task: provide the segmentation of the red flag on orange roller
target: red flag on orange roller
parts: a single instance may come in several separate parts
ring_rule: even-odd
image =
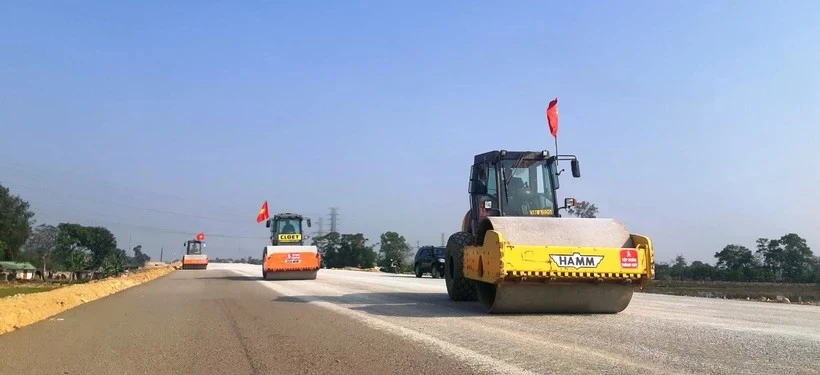
[[[559,126],[558,103],[557,97],[549,102],[546,112],[546,115],[550,131],[553,137],[557,139],[557,135]]]
[[[196,239],[199,241],[204,241],[205,237],[205,236],[204,232],[199,232],[201,233],[197,234]]]
[[[258,213],[257,219],[257,223],[260,223],[268,219],[269,219],[268,204],[267,199],[263,204],[261,208]]]

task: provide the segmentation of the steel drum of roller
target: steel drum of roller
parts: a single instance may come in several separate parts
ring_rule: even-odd
[[[617,257],[616,252],[633,249],[632,236],[621,223],[613,219],[518,217],[489,217],[493,231],[502,234],[505,244],[503,268],[520,270],[523,265],[535,269],[551,262],[554,267],[567,267],[576,278],[557,278],[553,276],[563,272],[536,272],[528,277],[504,277],[494,283],[475,280],[477,299],[489,313],[616,313],[625,309],[630,303],[635,287],[631,282],[616,278],[612,280],[595,280],[599,277],[596,268],[607,258]],[[531,248],[518,257],[508,254],[515,248]],[[544,254],[553,252],[557,249],[567,249],[564,254]],[[491,248],[494,244],[484,243],[485,248]],[[507,276],[516,272],[506,271]],[[487,261],[478,261],[489,265]]]

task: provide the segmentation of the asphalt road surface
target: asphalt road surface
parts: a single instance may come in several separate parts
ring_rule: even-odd
[[[524,315],[489,316],[481,312],[476,303],[455,303],[448,300],[443,280],[393,274],[322,270],[313,281],[262,281],[259,265],[213,264],[206,271],[178,271],[156,281],[72,309],[49,320],[0,336],[0,373],[53,374],[531,374],[820,374],[820,311],[819,307],[641,294],[636,294],[627,310],[617,315]]]

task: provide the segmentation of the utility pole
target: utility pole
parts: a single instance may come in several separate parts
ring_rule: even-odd
[[[163,262],[163,256],[164,248],[162,247],[161,246],[160,262]]]
[[[442,247],[446,246],[445,241],[445,233],[441,233],[441,245]]]
[[[333,207],[331,208],[330,209],[330,218],[331,222],[330,223],[330,231],[333,232],[339,232],[337,231],[338,219],[338,208]]]

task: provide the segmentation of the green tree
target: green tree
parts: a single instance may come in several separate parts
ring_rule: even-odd
[[[383,255],[379,258],[380,262],[379,266],[384,267],[390,267],[390,259],[394,259],[403,264],[412,251],[405,238],[396,232],[388,231],[380,235],[380,248],[379,252]]]
[[[22,256],[42,269],[42,275],[45,279],[49,268],[53,268],[54,261],[52,256],[58,247],[59,229],[52,225],[41,224],[33,229],[32,233],[22,248],[21,255]]]
[[[65,263],[66,268],[73,273],[80,271],[87,270],[92,263],[92,254],[90,250],[81,246],[75,244],[71,244],[61,250],[64,255]],[[72,279],[74,279],[74,275],[72,273]]]
[[[813,280],[816,272],[814,261],[813,253],[807,244],[805,239],[794,233],[790,233],[783,236],[779,239],[773,239],[759,238],[757,241],[757,254],[762,260],[766,279],[776,281],[797,282]]]
[[[716,252],[714,256],[717,258],[717,267],[723,269],[738,270],[749,267],[754,266],[754,257],[750,249],[740,245],[731,244],[725,246],[720,252]]]
[[[100,265],[104,276],[114,276],[118,275],[124,271],[127,259],[127,254],[126,256],[125,250],[119,249],[115,249],[114,251],[110,251],[103,259]]]
[[[151,257],[141,251],[142,247],[141,245],[137,245],[137,246],[133,248],[134,256],[130,262],[133,266],[140,267],[144,266],[146,262],[150,262]]]
[[[781,237],[780,242],[782,244],[783,278],[788,281],[795,282],[807,281],[809,278],[813,279],[813,270],[814,256],[805,239],[794,233],[790,233]]]
[[[21,198],[17,195],[12,195],[10,190],[4,186],[0,185],[0,260],[15,260],[20,249],[27,240],[32,231],[34,213],[30,209],[29,203]]]
[[[709,264],[699,261],[693,261],[689,267],[688,266],[687,278],[700,281],[707,281],[712,280],[715,275],[714,267]]]
[[[670,269],[670,276],[674,279],[683,279],[686,277],[687,265],[687,260],[681,255],[677,255]]]
[[[571,215],[581,218],[593,218],[597,217],[598,212],[598,208],[594,204],[587,201],[580,201],[573,207],[568,207],[567,212]]]
[[[667,262],[656,262],[655,267],[655,278],[658,280],[667,280],[671,279],[671,265]]]
[[[341,235],[338,254],[343,267],[348,266],[363,268],[369,268],[373,267],[376,257],[376,253],[371,246],[366,245],[367,240],[361,232],[356,234],[345,234]]]
[[[781,279],[781,271],[780,273],[783,258],[779,240],[770,240],[766,238],[758,238],[756,242],[757,248],[756,255],[762,263],[762,267],[764,271],[766,281],[777,281]]]
[[[63,242],[75,244],[90,250],[91,254],[91,268],[96,268],[101,266],[104,259],[117,250],[117,243],[115,237],[107,228],[84,226],[78,224],[60,223],[58,227]]]
[[[325,267],[336,268],[343,267],[343,263],[339,255],[340,243],[341,238],[339,232],[331,232],[321,236],[317,236],[312,239],[312,245],[316,246],[322,258],[322,262]]]
[[[724,247],[720,252],[716,252],[714,256],[718,259],[716,267],[724,273],[726,279],[730,281],[757,281],[763,278],[758,260],[750,250],[742,245],[731,244]]]

